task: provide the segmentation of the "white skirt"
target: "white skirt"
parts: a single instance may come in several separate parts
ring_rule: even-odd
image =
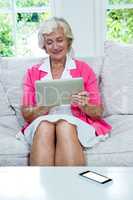
[[[90,148],[91,148],[96,144],[101,141],[103,141],[105,140],[107,136],[96,136],[94,127],[93,127],[85,122],[72,115],[58,114],[51,114],[47,115],[41,116],[36,119],[24,130],[24,134],[23,135],[21,131],[16,135],[18,139],[24,139],[31,147],[33,140],[33,138],[35,134],[37,128],[42,121],[56,122],[59,120],[65,120],[72,124],[76,126],[78,138],[80,143],[81,143],[83,147]]]

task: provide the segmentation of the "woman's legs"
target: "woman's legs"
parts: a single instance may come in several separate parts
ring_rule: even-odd
[[[33,139],[33,142],[31,150],[30,159],[30,165],[39,166],[51,166],[55,165],[55,125],[49,122],[45,121],[41,122],[37,129]]]
[[[78,139],[77,135],[76,128],[75,126],[71,124],[66,121],[62,120],[60,120],[60,121],[56,123],[56,148],[55,161],[55,165],[67,165],[72,166],[85,165],[85,160],[83,151]]]

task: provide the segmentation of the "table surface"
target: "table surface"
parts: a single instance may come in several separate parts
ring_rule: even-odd
[[[96,200],[133,200],[133,167],[0,167],[0,200],[89,200],[87,199]],[[79,176],[79,173],[86,170],[92,170],[98,173],[102,173],[102,174],[112,178],[114,180],[105,184],[101,184],[85,178]]]

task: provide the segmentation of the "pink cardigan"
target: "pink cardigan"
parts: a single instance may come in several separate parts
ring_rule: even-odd
[[[73,78],[78,77],[82,77],[84,82],[84,89],[89,92],[89,102],[92,104],[96,105],[100,105],[101,104],[101,100],[99,92],[98,85],[95,73],[93,71],[85,62],[77,60],[74,60],[76,65],[76,69],[72,69],[71,68],[70,73]],[[43,71],[42,72],[39,68],[41,64],[36,64],[38,65],[34,65],[32,68],[28,69],[27,73],[24,80],[24,89],[22,101],[22,105],[29,106],[34,106],[36,105],[35,92],[35,81],[38,80],[39,80],[47,74],[47,72]],[[71,109],[72,113],[75,117],[77,117],[82,120],[91,125],[95,128],[97,136],[98,135],[103,135],[108,134],[111,130],[112,129],[110,125],[102,119],[93,119],[91,118],[81,111],[81,109],[77,106],[71,105]],[[22,130],[23,131],[29,124],[26,123]]]

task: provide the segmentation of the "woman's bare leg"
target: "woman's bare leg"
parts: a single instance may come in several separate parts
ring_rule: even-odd
[[[83,150],[79,142],[77,135],[76,128],[75,126],[71,124],[66,121],[62,120],[60,120],[56,125],[56,150],[55,161],[55,165],[64,166],[76,166],[85,165],[85,160]]]
[[[49,122],[45,121],[44,121],[40,123],[39,127],[38,127],[34,136],[33,142],[31,150],[30,159],[30,165],[39,166],[53,166],[55,163],[55,125]]]

